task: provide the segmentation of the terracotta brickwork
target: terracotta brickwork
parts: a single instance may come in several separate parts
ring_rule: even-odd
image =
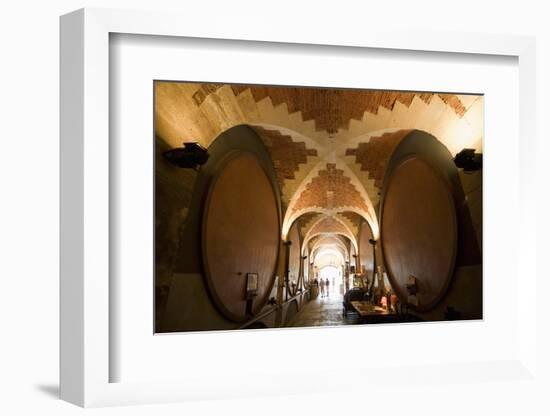
[[[319,236],[312,237],[308,242],[310,249],[319,241],[322,236],[318,235]]]
[[[336,234],[332,234],[328,235],[320,235],[310,241],[312,241],[311,247],[320,248],[324,247],[341,249],[345,252],[349,251],[348,250],[346,242],[343,240],[348,240],[340,235]]]
[[[220,88],[224,86],[224,84],[202,83],[204,84],[200,84],[200,87],[192,96],[197,106],[200,106],[210,94],[214,93]]]
[[[444,94],[366,90],[355,90],[351,89],[288,87],[283,88],[258,86],[254,87],[238,85],[232,85],[233,93],[237,96],[245,91],[250,90],[256,102],[270,97],[274,106],[286,103],[289,114],[300,111],[304,121],[315,120],[317,130],[325,130],[330,134],[335,134],[340,129],[346,129],[351,119],[361,120],[365,111],[376,115],[381,106],[391,111],[397,101],[408,107],[416,96],[428,105],[436,95],[460,117],[465,114],[466,108],[458,96],[451,94]],[[203,83],[192,97],[198,107],[202,104],[208,95],[215,92],[225,84]]]
[[[327,88],[323,89],[298,87],[293,88],[257,87],[240,86],[234,85],[233,90],[236,96],[249,88],[256,102],[270,96],[274,106],[286,103],[290,114],[301,110],[303,120],[315,120],[317,130],[325,130],[330,134],[336,134],[338,130],[347,128],[351,119],[361,120],[365,111],[376,115],[381,106],[391,111],[398,101],[406,106],[410,106],[415,96],[429,104],[436,94],[461,117],[467,112],[465,107],[456,95],[448,94],[419,93],[370,90],[337,89]]]
[[[306,208],[315,207],[331,209],[341,207],[349,206],[368,211],[368,207],[360,193],[351,182],[350,178],[344,175],[344,171],[336,168],[336,164],[327,163],[325,170],[321,170],[318,174],[306,187],[300,195],[296,203],[293,208],[293,212]]]
[[[268,149],[276,169],[280,187],[283,188],[285,180],[291,180],[295,179],[295,172],[299,169],[299,165],[307,163],[307,156],[312,157],[317,156],[317,150],[306,148],[305,142],[294,142],[290,135],[285,135],[277,130],[270,130],[257,126],[253,129],[255,129]]]
[[[360,225],[363,221],[362,217],[357,214],[358,213],[347,211],[345,211],[338,214],[346,219],[353,226],[355,230],[359,230]]]
[[[400,130],[392,133],[386,133],[381,136],[373,137],[366,143],[359,143],[357,148],[346,150],[346,156],[355,156],[355,162],[361,165],[361,170],[369,172],[369,178],[375,180],[375,186],[381,188],[384,175],[387,164],[395,148],[411,130]]]
[[[349,232],[342,223],[332,217],[326,217],[314,226],[311,231],[312,234],[323,233],[340,233],[349,234]]]
[[[309,212],[300,216],[297,220],[299,224],[300,234],[303,239],[309,229],[318,218],[321,214],[320,214],[316,212]]]

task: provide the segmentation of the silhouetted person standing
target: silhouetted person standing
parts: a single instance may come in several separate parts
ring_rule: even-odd
[[[329,281],[327,277],[325,280],[325,289],[326,295],[328,298],[329,294]]]
[[[321,297],[325,297],[325,283],[323,279],[321,277],[320,281],[320,285]]]

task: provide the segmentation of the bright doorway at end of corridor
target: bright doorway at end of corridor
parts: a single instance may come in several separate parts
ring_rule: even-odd
[[[334,265],[327,265],[320,269],[319,275],[320,295],[321,298],[339,298],[343,296],[344,284],[342,276],[342,269]]]

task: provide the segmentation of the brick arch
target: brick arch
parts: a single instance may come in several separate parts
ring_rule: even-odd
[[[318,233],[327,233],[336,232],[345,233],[349,233],[350,231],[347,226],[338,219],[333,216],[324,217],[313,226],[310,231],[311,234]]]
[[[351,236],[347,233],[339,232],[317,232],[319,233],[310,234],[308,243],[312,241],[313,241],[313,245],[317,244],[322,239],[326,237],[333,237],[345,239],[349,240],[352,242],[351,247],[353,247],[353,240],[351,240]],[[315,238],[318,237],[317,239]]]
[[[302,182],[291,199],[285,214],[282,233],[284,238],[292,223],[300,216],[307,212],[316,211],[326,213],[330,215],[340,211],[354,211],[371,224],[374,230],[378,230],[376,215],[370,199],[364,187],[348,166],[337,158],[333,162],[323,161],[318,164]]]
[[[292,207],[293,212],[298,211],[303,208],[312,207],[334,209],[345,206],[352,206],[364,211],[368,211],[369,207],[357,188],[351,183],[351,179],[345,175],[343,170],[338,168],[335,163],[326,163],[326,168],[319,171],[317,176],[309,182]]]
[[[314,259],[314,263],[322,252],[331,252],[336,254],[337,253],[341,258],[343,263],[344,262],[346,261],[346,257],[338,248],[332,247],[322,247],[313,255]]]
[[[312,226],[323,214],[319,212],[315,211],[311,211],[304,214],[297,218],[295,222],[298,222],[299,226],[300,234],[303,241],[307,233]]]
[[[328,234],[320,234],[317,236],[315,236],[319,238],[311,237],[310,242],[311,248],[315,247],[317,244],[334,243],[345,245],[347,241],[347,237],[334,233],[330,233]]]
[[[327,216],[329,215],[321,217],[313,224],[304,237],[304,246],[308,244],[314,237],[321,235],[340,235],[349,239],[353,247],[357,250],[357,241],[353,233],[345,223],[340,219],[334,216]]]
[[[314,221],[308,222],[306,232],[311,228],[312,224],[321,218],[321,216],[338,216],[338,212],[332,210],[321,208],[310,208],[308,207],[296,213],[296,215],[292,216],[292,223],[288,223],[290,228],[296,221],[298,221],[302,218],[311,214],[314,214]],[[353,212],[363,220],[368,222],[367,218],[365,217],[365,213],[353,207],[344,207],[347,212]],[[351,230],[349,226],[347,227]]]
[[[356,236],[358,236],[360,225],[365,221],[362,217],[356,213],[351,211],[341,211],[336,214],[338,218],[340,218],[348,227],[354,234]]]
[[[310,250],[312,252],[322,246],[338,246],[343,249],[345,253],[349,254],[350,252],[349,248],[348,237],[343,235],[337,234],[329,234],[325,235],[319,235],[319,238],[315,240],[315,242],[311,245]]]
[[[349,258],[350,254],[348,248],[343,240],[343,236],[336,234],[331,234],[324,236],[320,237],[311,247],[310,251],[312,256],[314,255],[315,251],[322,247],[329,246],[336,246],[341,248],[344,253],[346,258]]]

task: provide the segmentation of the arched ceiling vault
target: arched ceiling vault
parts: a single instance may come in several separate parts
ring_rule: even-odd
[[[314,222],[306,233],[303,244],[307,245],[312,238],[318,235],[342,235],[348,238],[353,246],[357,248],[357,240],[353,233],[345,223],[339,217],[335,216],[324,215],[320,217]]]
[[[327,244],[334,244],[342,246],[348,252],[350,242],[348,237],[339,234],[332,233],[320,234],[317,236],[312,236],[308,243],[311,251],[320,245]],[[309,246],[306,243],[305,247]]]
[[[283,224],[283,238],[285,237],[292,223],[302,214],[313,210],[320,211],[333,216],[339,211],[350,210],[356,212],[372,225],[373,229],[378,230],[375,211],[370,199],[363,185],[349,167],[342,160],[333,157],[333,163],[321,161],[312,169],[297,188],[288,205]]]
[[[345,263],[346,259],[342,252],[337,249],[338,248],[330,247],[324,247],[316,253],[314,260],[314,263],[318,263],[320,259],[326,256],[333,256],[337,258],[343,264]]]
[[[170,148],[180,147],[184,141],[196,141],[206,147],[222,132],[236,125],[246,124],[254,128],[270,154],[276,171],[283,202],[284,220],[281,232],[283,240],[293,223],[299,219],[303,237],[321,218],[330,217],[347,228],[346,237],[356,244],[357,222],[368,221],[374,236],[378,238],[378,223],[375,209],[378,203],[381,184],[389,157],[395,148],[411,129],[427,131],[439,140],[454,154],[466,147],[482,152],[483,126],[483,95],[470,95],[322,88],[259,86],[159,81],[155,83],[155,134]]]
[[[330,246],[335,248],[337,247],[344,251],[343,252],[344,257],[348,258],[350,257],[350,247],[344,243],[332,242],[331,243],[327,242],[317,243],[317,241],[311,246],[317,249],[323,247]],[[348,237],[344,235],[335,233],[323,233],[316,236],[327,237],[340,237],[348,239]],[[351,249],[353,249],[352,245]],[[310,254],[311,255],[314,253]]]
[[[320,250],[326,249],[327,248],[331,248],[339,250],[343,254],[344,259],[349,260],[350,256],[346,246],[342,242],[334,241],[333,242],[325,241],[325,242],[313,245],[310,257],[310,261],[314,260],[318,254]]]

